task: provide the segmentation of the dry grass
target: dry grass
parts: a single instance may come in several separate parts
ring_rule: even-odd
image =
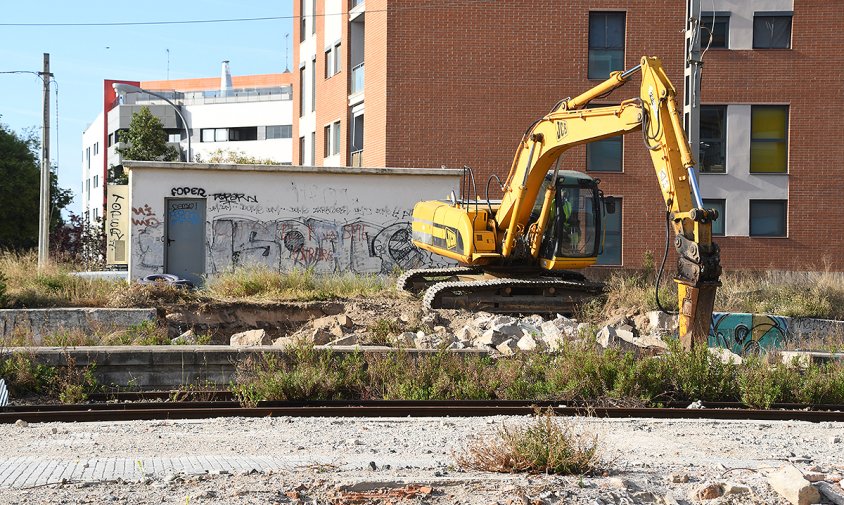
[[[715,306],[715,311],[734,312],[765,313],[796,317],[812,317],[844,320],[844,273],[834,272],[727,272],[722,277],[722,287],[718,288]],[[651,273],[631,272],[615,272],[607,280],[607,302],[602,306],[589,307],[581,314],[586,320],[597,321],[620,313],[629,314],[657,310],[653,277]],[[665,308],[676,308],[677,302],[676,289],[673,282],[664,280],[660,290],[660,300]]]
[[[321,300],[341,298],[362,297],[378,295],[394,289],[392,279],[375,275],[363,275],[351,273],[345,273],[326,275],[317,274],[309,270],[295,270],[288,272],[279,272],[263,266],[249,266],[225,272],[214,277],[207,285],[206,291],[209,296],[216,298],[229,298],[267,300]]]
[[[462,467],[473,470],[506,473],[556,474],[565,475],[582,475],[594,472],[600,462],[598,436],[581,433],[577,433],[570,422],[560,420],[555,417],[552,410],[548,409],[526,426],[502,426],[493,438],[478,439],[463,450],[465,451],[454,456],[457,463]]]
[[[41,274],[37,270],[37,255],[33,252],[20,254],[0,251],[0,272],[6,280],[5,306],[17,308],[105,306],[115,293],[124,288],[124,284],[103,280],[82,278],[71,274],[74,266],[63,264],[49,264]]]

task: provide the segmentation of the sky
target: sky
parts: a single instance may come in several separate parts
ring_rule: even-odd
[[[174,1],[148,0],[136,3],[95,0],[69,2],[65,0],[5,1],[0,26],[0,121],[18,134],[33,127],[40,134],[42,111],[42,83],[37,75],[1,73],[13,71],[40,72],[43,64],[43,53],[50,53],[50,69],[57,84],[53,85],[51,97],[51,158],[58,167],[59,185],[72,190],[77,197],[68,209],[78,215],[81,211],[82,133],[102,109],[103,79],[152,80],[220,76],[221,61],[229,59],[232,75],[276,73],[285,70],[285,45],[287,50],[288,66],[292,69],[292,0],[230,0]],[[262,17],[286,17],[276,20],[133,26],[7,26],[11,24],[54,23],[120,23],[257,18]]]

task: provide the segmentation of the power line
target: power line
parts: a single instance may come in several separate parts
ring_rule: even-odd
[[[70,22],[48,23],[0,23],[0,26],[13,27],[97,27],[120,26],[142,26],[165,25],[198,24],[245,22],[286,20],[309,18],[350,15],[349,11],[332,13],[292,15],[243,18],[228,18],[197,20],[132,21],[122,22],[82,22],[76,23]],[[398,6],[389,8],[393,11],[398,11],[432,9],[439,9],[458,6],[454,4],[448,4],[444,5],[432,3],[427,5]],[[367,9],[365,13],[381,13],[388,12],[388,9]],[[494,3],[494,0],[475,0],[478,4]]]

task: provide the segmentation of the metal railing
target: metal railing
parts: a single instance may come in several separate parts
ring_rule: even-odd
[[[350,152],[351,156],[350,165],[348,166],[355,167],[362,167],[362,158],[363,150],[359,150]]]
[[[364,88],[364,64],[363,62],[352,68],[351,94],[362,92]]]

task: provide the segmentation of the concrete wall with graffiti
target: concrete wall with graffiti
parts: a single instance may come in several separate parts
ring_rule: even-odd
[[[759,353],[761,351],[783,348],[788,342],[796,347],[838,338],[844,333],[844,322],[829,320],[805,318],[795,318],[777,315],[742,313],[725,313],[715,312],[713,316],[709,339],[709,346],[726,348],[739,355]]]
[[[167,248],[166,221],[167,198],[196,198],[206,209],[205,275],[211,276],[237,266],[258,264],[282,271],[308,268],[318,272],[388,273],[397,268],[405,269],[446,263],[441,259],[414,247],[410,241],[411,208],[418,200],[444,198],[453,190],[459,194],[460,171],[443,169],[383,169],[290,167],[139,162],[126,162],[130,174],[131,244],[129,272],[131,280],[166,271]]]

